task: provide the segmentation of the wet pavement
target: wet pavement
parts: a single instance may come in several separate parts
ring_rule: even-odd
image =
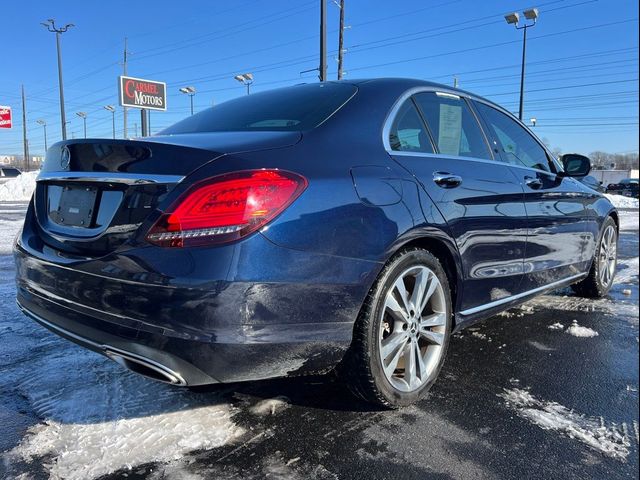
[[[47,478],[272,478],[276,479],[499,478],[638,478],[638,212],[624,212],[628,229],[621,234],[619,278],[608,299],[593,301],[576,298],[569,289],[545,296],[456,334],[451,340],[447,361],[428,397],[411,407],[396,411],[379,411],[354,399],[339,382],[329,378],[299,378],[214,387],[205,392],[193,392],[155,383],[129,373],[111,362],[60,339],[23,317],[14,305],[13,266],[9,255],[0,255],[0,452],[0,477]],[[5,217],[20,213],[6,213],[0,203],[0,231]]]

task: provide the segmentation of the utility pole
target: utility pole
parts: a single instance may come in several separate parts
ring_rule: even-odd
[[[339,28],[338,51],[338,70],[337,79],[340,80],[343,78],[343,57],[344,51],[343,47],[344,41],[344,20],[345,12],[344,14],[345,6],[345,0],[340,0],[339,7],[340,11],[339,22]]]
[[[454,75],[453,80],[453,86],[454,88],[458,88],[458,77]]]
[[[22,102],[22,110],[23,132],[23,146],[24,156],[25,170],[29,172],[29,152],[27,135],[26,110],[26,101],[25,94],[24,85],[21,86]]]
[[[48,19],[46,23],[45,22],[41,23],[48,31],[56,34],[57,59],[58,65],[58,72],[60,105],[61,119],[62,140],[67,140],[66,127],[66,122],[64,100],[63,78],[62,71],[61,46],[60,41],[61,34],[66,32],[70,28],[74,26],[74,24],[68,24],[60,28],[56,28],[54,19]]]
[[[326,0],[320,0],[320,53],[319,74],[319,78],[321,82],[326,81],[327,79],[326,47],[326,26],[327,4]]]
[[[125,36],[124,42],[123,65],[123,75],[127,77],[127,70],[128,52],[127,48],[128,40]],[[127,107],[123,106],[123,139],[128,137],[127,114]]]

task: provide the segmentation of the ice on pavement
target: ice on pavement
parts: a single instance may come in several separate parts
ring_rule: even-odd
[[[0,186],[0,201],[26,201],[30,199],[36,184],[35,181],[39,171],[34,171],[32,172],[26,172],[13,179],[8,181]]]
[[[582,326],[578,324],[577,320],[573,320],[571,326],[564,332],[576,337],[581,337],[588,338],[598,336],[599,334],[598,332],[590,328]]]
[[[515,409],[520,416],[545,430],[553,430],[585,444],[589,447],[606,455],[621,460],[625,460],[629,453],[630,442],[627,433],[628,428],[625,423],[620,427],[614,424],[609,425],[601,418],[590,417],[576,412],[558,403],[536,399],[528,390],[516,388],[512,389],[505,389],[499,396],[503,398],[511,408]]]

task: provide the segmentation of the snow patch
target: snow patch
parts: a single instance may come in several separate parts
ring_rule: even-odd
[[[548,326],[548,329],[553,330],[564,330],[564,325],[561,323],[557,322],[553,324]]]
[[[639,257],[635,257],[630,259],[622,259],[618,260],[618,271],[617,271],[614,279],[614,283],[619,284],[626,284],[631,283],[638,280],[639,270]]]
[[[610,194],[604,194],[611,202],[616,208],[634,208],[638,209],[640,206],[639,200],[637,198],[627,197],[622,195]]]
[[[26,172],[13,179],[8,181],[0,186],[0,201],[9,201],[30,200],[36,184],[36,178],[40,172],[38,170],[33,172]]]
[[[6,255],[11,254],[14,241],[23,225],[24,219],[18,220],[0,220],[0,255]]]
[[[251,407],[249,411],[254,414],[259,416],[272,415],[288,407],[289,405],[289,399],[284,396],[280,396],[270,399],[266,399],[259,402],[252,407]]]
[[[599,335],[600,334],[596,331],[587,327],[580,326],[575,319],[569,328],[564,332],[576,337],[591,338]]]
[[[471,336],[482,340],[486,340],[488,339],[487,335],[477,331],[472,331],[471,334]]]
[[[510,407],[514,408],[520,416],[545,430],[553,430],[584,443],[589,447],[603,454],[623,461],[628,456],[630,444],[628,436],[623,433],[627,424],[623,424],[622,433],[614,423],[608,427],[602,418],[589,417],[575,412],[555,402],[550,402],[536,399],[531,393],[522,389],[516,388],[514,389],[504,389],[504,393],[497,394],[504,399]]]
[[[40,463],[46,458],[52,461],[44,465],[51,478],[78,479],[94,478],[149,462],[171,462],[194,450],[216,448],[237,439],[244,431],[231,421],[235,410],[218,395],[197,395],[184,390],[151,381],[125,371],[118,365],[94,353],[83,350],[60,340],[60,347],[30,363],[18,375],[18,388],[27,398],[43,422],[30,428],[20,444],[5,454],[5,464],[11,464],[13,459]]]

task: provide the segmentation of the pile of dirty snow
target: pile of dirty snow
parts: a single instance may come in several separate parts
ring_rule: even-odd
[[[635,198],[627,197],[622,195],[610,194],[604,194],[612,203],[616,208],[633,208],[638,209],[640,204],[639,199]]]
[[[0,186],[0,201],[29,201],[35,188],[35,181],[40,171],[25,172],[13,179],[8,181]]]

